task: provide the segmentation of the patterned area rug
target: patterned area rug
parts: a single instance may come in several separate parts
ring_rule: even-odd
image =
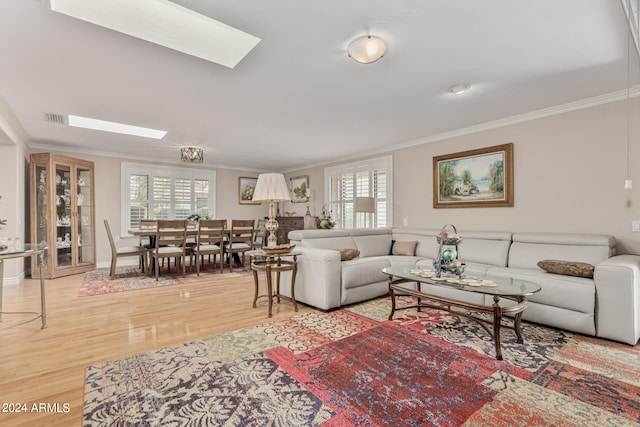
[[[534,425],[613,426],[636,425],[640,422],[640,348],[524,323],[525,344],[517,344],[514,332],[505,329],[503,336],[503,361],[495,360],[493,344],[486,331],[469,319],[434,310],[406,311],[389,322],[390,300],[382,298],[331,312],[310,312],[277,321],[88,367],[86,372],[84,426],[139,425],[204,426],[427,426]]]
[[[79,293],[80,296],[89,296],[149,288],[178,284],[191,283],[207,281],[223,280],[250,274],[249,270],[245,268],[234,268],[234,272],[221,273],[217,270],[213,271],[209,270],[200,272],[200,276],[197,276],[195,272],[188,272],[184,277],[176,272],[174,267],[171,272],[163,271],[157,282],[154,275],[153,278],[144,274],[135,266],[125,266],[121,267],[117,267],[115,277],[111,279],[109,273],[109,268],[96,269],[85,274]]]

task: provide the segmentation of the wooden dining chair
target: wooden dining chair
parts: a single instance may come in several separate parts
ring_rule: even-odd
[[[265,242],[267,234],[266,229],[266,225],[267,219],[259,219],[255,228],[255,234],[253,248],[255,249],[259,249],[266,245]]]
[[[204,255],[213,255],[213,263],[215,266],[217,257],[219,254],[219,261],[220,273],[223,273],[224,257],[224,246],[226,223],[226,219],[216,219],[214,220],[200,220],[198,226],[198,231],[196,239],[196,244],[192,248],[192,255],[195,256],[195,262],[197,274],[199,276],[201,264],[204,268]]]
[[[151,232],[155,233],[157,226],[157,220],[147,219],[139,219],[138,229],[142,232]],[[154,239],[149,235],[142,235],[142,233],[139,237],[139,246],[143,246],[148,250],[154,249],[155,245]],[[140,263],[142,264],[143,261],[141,257]]]
[[[148,264],[147,258],[148,260],[149,249],[142,246],[132,246],[118,247],[116,246],[107,218],[104,222],[110,245],[111,251],[110,278],[114,279],[116,269],[117,259],[125,257],[142,257],[141,270],[144,272]]]
[[[154,264],[156,281],[158,280],[160,266],[159,260],[166,258],[176,258],[176,267],[181,266],[183,278],[185,275],[185,269],[187,249],[186,243],[187,235],[187,220],[157,220],[157,228],[155,236],[155,248],[150,252],[151,258]],[[167,268],[171,268],[170,261]]]
[[[255,221],[253,220],[231,220],[231,228],[229,231],[228,241],[225,247],[225,251],[228,255],[230,271],[233,271],[233,255],[242,254],[242,263],[244,266],[245,260],[245,253],[253,249],[253,245],[255,237]]]

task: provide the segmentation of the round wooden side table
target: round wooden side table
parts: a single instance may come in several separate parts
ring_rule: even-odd
[[[273,298],[276,297],[277,302],[280,303],[280,298],[291,299],[295,312],[299,311],[297,305],[295,298],[295,282],[297,270],[297,256],[302,253],[298,251],[292,251],[282,254],[268,254],[262,250],[253,250],[246,253],[251,258],[251,270],[253,271],[255,290],[253,304],[253,308],[257,308],[257,299],[264,297],[268,297],[268,318],[272,317]],[[291,298],[280,294],[280,273],[287,271],[291,271]],[[259,295],[259,287],[258,272],[265,272],[267,285],[267,293],[263,295]],[[276,273],[275,293],[273,285],[273,273]]]

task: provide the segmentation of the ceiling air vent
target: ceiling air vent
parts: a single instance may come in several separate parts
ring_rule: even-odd
[[[50,113],[45,113],[45,121],[48,122],[60,124],[65,125],[66,123],[65,116],[60,114]]]

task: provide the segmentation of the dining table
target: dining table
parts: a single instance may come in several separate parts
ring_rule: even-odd
[[[155,247],[155,243],[156,231],[152,228],[138,229],[140,228],[133,228],[128,230],[128,233],[131,235],[141,237],[148,237],[150,246],[153,248]],[[187,236],[197,236],[198,232],[198,228],[194,225],[189,225],[187,228]],[[239,255],[235,252],[233,255],[234,267],[239,268],[242,264]],[[231,230],[227,229],[223,232],[225,235],[227,241]]]

